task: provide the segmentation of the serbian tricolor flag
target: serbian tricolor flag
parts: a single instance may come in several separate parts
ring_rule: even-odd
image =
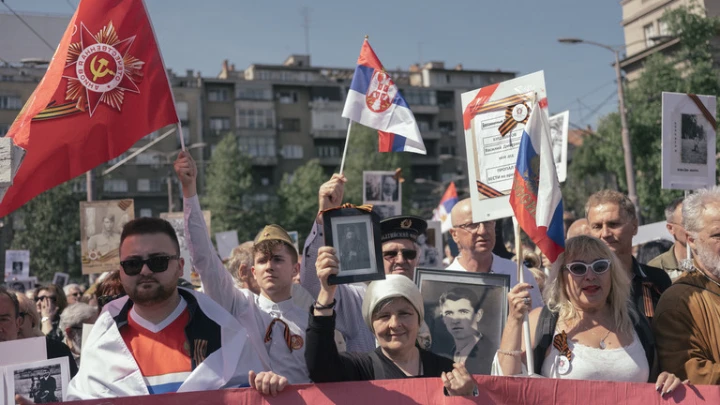
[[[532,109],[529,120],[524,128],[518,152],[513,184],[510,196],[510,202],[519,225],[550,261],[554,262],[560,253],[564,252],[564,237],[562,197],[553,156],[549,122],[544,112],[535,104]]]
[[[426,150],[413,114],[408,105],[390,76],[380,62],[370,45],[365,38],[358,60],[357,65],[347,97],[342,116],[371,128],[378,130],[379,136],[379,152],[412,152],[426,155]]]
[[[451,211],[453,207],[457,204],[459,200],[455,184],[451,182],[444,194],[437,208],[433,212],[433,220],[440,221],[441,223],[441,229],[444,234],[452,228]]]
[[[164,65],[143,0],[82,0],[79,5],[56,51],[45,75],[13,123],[7,136],[27,152],[12,184],[0,204],[0,217],[7,215],[41,193],[120,155],[147,134],[179,121]]]

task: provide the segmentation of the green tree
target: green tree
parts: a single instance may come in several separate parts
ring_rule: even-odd
[[[363,203],[363,171],[393,171],[398,168],[402,168],[402,176],[406,179],[412,180],[410,169],[410,154],[401,152],[393,153],[379,153],[377,143],[378,131],[353,122],[350,135],[344,173],[348,180],[345,187],[344,201],[359,205]],[[413,190],[412,181],[407,181],[402,184],[403,213],[410,213]]]
[[[30,250],[30,261],[31,275],[35,276],[42,281],[51,281],[55,272],[67,272],[74,278],[79,279],[81,275],[79,240],[80,240],[80,215],[79,203],[84,195],[73,193],[72,182],[78,180],[72,180],[49,190],[43,193],[26,204],[13,215],[13,219],[21,224],[20,229],[15,230],[10,249]]]
[[[720,18],[707,18],[699,14],[695,4],[666,12],[663,17],[674,36],[680,38],[679,49],[671,56],[655,54],[646,61],[642,75],[635,81],[626,86],[626,105],[638,196],[645,222],[662,220],[664,207],[683,192],[672,190],[662,190],[661,185],[661,138],[662,92],[673,92],[703,94],[720,94],[719,71],[713,63],[711,40],[720,30]],[[612,113],[600,120],[596,135],[587,137],[575,155],[569,169],[570,177],[564,188],[572,206],[579,208],[589,194],[600,189],[591,186],[613,187],[613,182],[620,191],[627,192],[623,153],[620,137],[620,122],[618,113]]]
[[[260,228],[265,217],[264,212],[252,198],[254,192],[251,159],[240,150],[237,136],[231,133],[225,136],[218,144],[207,169],[205,195],[203,199],[203,208],[211,211],[212,215],[211,226],[213,233],[230,230],[237,230],[240,242],[253,239]]]
[[[320,187],[327,179],[322,167],[317,159],[313,159],[298,168],[291,174],[284,174],[282,181],[277,191],[278,201],[277,219],[279,224],[289,231],[297,230],[299,234],[298,243],[301,250],[304,243],[306,235],[318,210],[318,191]]]

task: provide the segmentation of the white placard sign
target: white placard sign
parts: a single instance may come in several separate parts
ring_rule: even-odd
[[[363,204],[373,204],[373,209],[382,219],[394,216],[401,215],[402,207],[402,184],[398,179],[395,171],[363,171]]]
[[[30,254],[29,250],[6,250],[5,257],[5,280],[22,279],[27,279],[29,275]]]
[[[16,364],[33,362],[47,359],[47,354],[46,339],[43,335],[42,337],[36,337],[0,342],[0,365],[2,367]]]
[[[569,111],[565,111],[549,118],[550,129],[551,133],[553,156],[559,182],[565,182],[567,175],[568,142],[569,120]]]
[[[692,190],[714,186],[716,182],[716,131],[715,127],[701,109],[688,94],[662,92],[662,188],[667,189]],[[697,98],[712,119],[715,120],[716,102],[716,96],[704,96],[698,95]]]
[[[184,264],[183,279],[194,284],[199,283],[199,278],[193,270],[192,259],[185,239],[184,222],[184,212],[173,212],[171,213],[160,213],[160,218],[167,220],[172,225],[176,232],[180,248],[181,257],[184,259]],[[208,231],[208,236],[210,236],[211,222],[211,211],[203,210],[202,212]]]
[[[224,232],[219,232],[215,233],[215,236],[218,253],[223,260],[228,259],[231,255],[233,249],[239,245],[237,231],[226,231]]]
[[[635,246],[656,240],[665,239],[674,242],[672,235],[669,232],[666,227],[667,221],[661,221],[644,225],[638,227],[638,231],[632,241],[632,245]]]
[[[543,70],[531,74],[464,93],[461,95],[471,198],[473,221],[480,222],[513,216],[513,212],[509,202],[509,196],[513,182],[518,150],[523,130],[536,101],[547,117],[547,98]]]

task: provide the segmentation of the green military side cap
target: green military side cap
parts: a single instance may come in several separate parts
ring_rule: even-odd
[[[294,246],[294,243],[287,232],[280,226],[275,224],[271,224],[264,227],[262,231],[255,237],[254,245],[267,240],[278,240],[286,243],[291,246]]]
[[[407,239],[415,241],[420,234],[424,234],[427,229],[427,222],[422,218],[415,216],[394,216],[383,220],[380,222],[381,228],[381,242],[384,242],[397,239]]]

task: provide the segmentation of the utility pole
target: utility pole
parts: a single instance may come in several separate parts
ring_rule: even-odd
[[[302,27],[304,28],[305,42],[305,54],[309,56],[310,54],[310,41],[309,37],[310,21],[310,9],[307,7],[303,7],[301,10],[301,14],[303,17],[303,22]]]

